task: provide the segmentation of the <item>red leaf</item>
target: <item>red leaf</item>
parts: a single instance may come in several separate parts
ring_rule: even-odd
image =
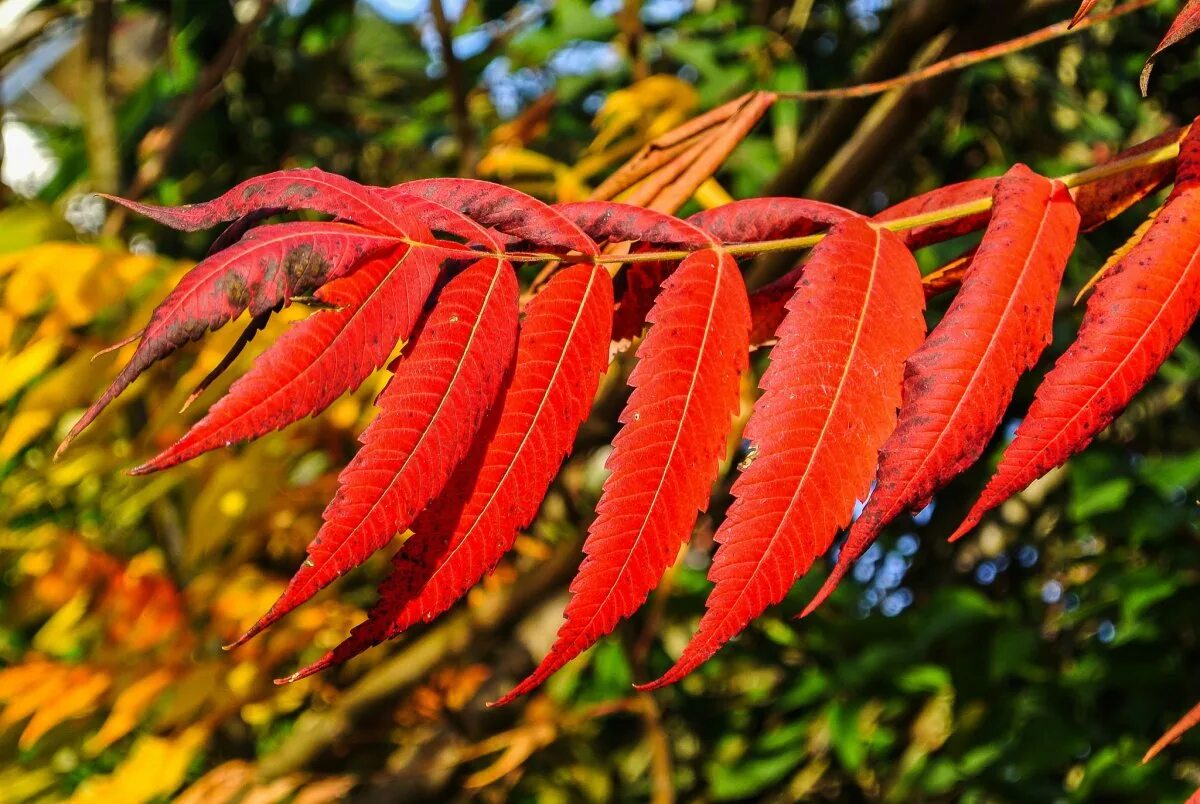
[[[514,374],[502,400],[489,417],[491,436],[479,438],[446,487],[445,493],[416,520],[414,534],[395,556],[393,572],[380,588],[380,600],[349,638],[319,661],[291,677],[293,681],[344,661],[422,621],[429,621],[449,608],[508,552],[518,531],[533,520],[564,456],[569,452],[580,424],[585,420],[601,376],[607,364],[612,302],[612,283],[604,268],[578,265],[559,272],[529,304],[523,317]]]
[[[1081,216],[1081,232],[1091,231],[1111,220],[1171,181],[1175,170],[1175,162],[1164,161],[1128,170],[1080,186],[1072,191]],[[1188,130],[1187,126],[1171,130],[1121,152],[1120,156],[1124,158],[1136,156],[1182,140]]]
[[[598,243],[619,243],[629,241],[637,241],[658,246],[701,247],[711,244],[712,238],[692,222],[687,222],[666,214],[626,204],[606,201],[584,201],[555,205],[554,209],[578,226],[589,238]]]
[[[362,435],[363,447],[339,477],[340,490],[324,511],[325,523],[308,549],[309,556],[270,611],[235,644],[242,644],[286,614],[409,528],[417,514],[442,491],[454,468],[464,457],[511,364],[516,339],[518,286],[510,266],[500,260],[481,260],[446,285],[408,355],[398,362],[395,374],[377,402],[382,411]]]
[[[859,217],[856,213],[823,202],[794,198],[765,198],[742,200],[693,215],[688,222],[701,227],[724,243],[804,237],[826,229],[840,221]],[[753,321],[750,343],[756,345],[771,341],[785,313],[785,305],[793,294],[800,272],[799,268],[750,295],[750,307]]]
[[[629,263],[617,277],[617,301],[613,316],[612,340],[619,343],[629,341],[641,334],[647,322],[647,316],[658,298],[665,281],[677,267],[679,263],[668,261]]]
[[[1082,2],[1071,22],[1069,27],[1073,27],[1079,24],[1088,14],[1098,1],[1099,0],[1082,0]]]
[[[572,595],[554,646],[538,668],[498,703],[506,703],[531,690],[609,631],[645,600],[690,534],[698,512],[706,508],[734,411],[738,408],[740,375],[748,364],[749,311],[745,288],[732,256],[707,249],[689,256],[668,280],[650,315],[651,327],[639,350],[639,361],[629,380],[634,390],[620,419],[624,426],[616,438],[607,466],[611,470],[584,548],[586,557],[571,587]]]
[[[750,294],[750,305],[752,318],[751,347],[766,345],[774,342],[777,329],[786,316],[788,303],[792,297],[797,282],[806,269],[806,263],[801,263],[786,274]],[[974,255],[976,247],[972,247],[959,256],[932,272],[924,276],[922,280],[925,298],[931,298],[958,287],[961,283],[962,276]]]
[[[419,234],[411,231],[411,223],[392,202],[375,192],[376,188],[367,187],[344,177],[314,168],[280,171],[253,178],[241,183],[218,198],[207,202],[177,207],[158,207],[111,196],[105,197],[137,213],[170,227],[185,231],[196,231],[264,210],[311,210],[335,216],[376,231],[402,235]]]
[[[1156,59],[1167,49],[1179,43],[1200,29],[1200,0],[1189,0],[1178,14],[1162,40],[1148,59],[1141,74],[1140,86],[1143,97],[1148,94],[1149,81]]]
[[[178,442],[149,462],[133,471],[136,475],[164,469],[221,446],[252,439],[319,412],[343,394],[354,389],[385,363],[396,344],[410,335],[439,276],[441,254],[427,248],[406,247],[316,291],[316,297],[338,309],[317,312],[294,326],[261,356],[247,374],[232,385],[227,395]]]
[[[713,237],[692,224],[666,214],[621,203],[598,201],[555,205],[555,209],[574,222],[596,243],[618,243],[637,240],[632,253],[666,247],[694,248],[711,244]],[[640,334],[645,324],[646,315],[657,297],[663,282],[679,264],[675,261],[629,262],[618,275],[617,302],[613,315],[612,340],[625,343]]]
[[[1200,725],[1200,705],[1197,705],[1154,744],[1145,755],[1142,760],[1143,764],[1150,762],[1172,743],[1177,740],[1190,730]]]
[[[1052,317],[1061,279],[1076,236],[1079,216],[1064,186],[1041,177],[1018,164],[997,185],[994,216],[956,298],[928,340],[908,361],[898,427],[882,448],[876,487],[862,514],[851,529],[834,571],[805,613],[810,612],[826,598],[852,564],[891,520],[905,511],[921,508],[939,488],[975,461],[983,451],[1007,408],[1020,375],[1033,366],[1052,337]]]
[[[770,605],[781,601],[791,586],[831,544],[837,532],[849,523],[856,500],[867,498],[879,449],[895,427],[905,361],[925,338],[924,297],[917,263],[896,236],[854,218],[838,224],[813,252],[795,289],[761,386],[764,391],[744,432],[758,454],[732,487],[736,499],[715,537],[720,546],[708,576],[714,585],[697,632],[674,666],[647,690],[675,682],[702,663]]]
[[[805,199],[786,197],[741,200],[695,214],[688,219],[690,223],[707,231],[723,243],[738,243],[806,236],[827,229],[834,224],[852,217],[858,217],[856,213],[827,203]]]
[[[1088,446],[1095,436],[1110,424],[1160,367],[1189,330],[1200,309],[1200,220],[1200,184],[1184,179],[1140,242],[1113,268],[1107,271],[1092,294],[1077,338],[1045,378],[992,479],[952,539],[958,539],[976,525],[985,513]],[[1200,164],[1200,129],[1185,142],[1185,164]]]
[[[479,180],[465,179],[432,178],[408,182],[391,188],[391,193],[406,193],[433,201],[460,212],[482,225],[547,248],[554,247],[567,251],[576,251],[582,254],[597,254],[597,247],[576,225],[552,207],[517,190]]]
[[[879,213],[874,217],[875,221],[886,222],[928,213],[980,200],[993,194],[997,179],[975,179],[943,187],[903,201]],[[915,250],[973,232],[985,227],[992,216],[992,210],[918,227],[897,233],[909,249]]]
[[[291,297],[310,293],[325,283],[348,273],[364,261],[399,245],[396,238],[343,223],[318,223],[296,222],[263,227],[252,232],[234,246],[208,258],[190,270],[154,312],[132,358],[111,385],[74,426],[58,450],[58,455],[98,416],[101,411],[150,366],[185,344],[219,328],[248,308],[254,317],[287,303]]]

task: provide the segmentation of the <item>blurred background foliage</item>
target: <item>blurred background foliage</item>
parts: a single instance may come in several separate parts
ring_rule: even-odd
[[[49,460],[55,443],[129,352],[94,353],[134,333],[170,284],[209,247],[209,234],[175,235],[118,214],[90,193],[109,190],[170,204],[209,199],[251,174],[310,164],[380,185],[428,175],[474,175],[507,183],[549,200],[578,200],[648,139],[751,88],[832,87],[893,75],[943,55],[993,43],[1071,15],[1070,0],[521,0],[91,0],[0,0],[0,89],[4,146],[0,266],[0,801],[407,801],[746,800],[1179,801],[1200,784],[1200,736],[1193,734],[1145,767],[1138,762],[1147,745],[1200,697],[1200,403],[1200,346],[1193,334],[1129,411],[1088,452],[1008,504],[977,534],[953,549],[943,539],[983,480],[986,465],[967,475],[874,546],[830,604],[801,624],[791,619],[816,588],[813,577],[694,676],[656,696],[633,694],[630,681],[654,677],[679,653],[703,608],[713,523],[724,511],[737,443],[710,513],[649,606],[529,700],[498,711],[484,708],[549,647],[599,487],[629,357],[616,361],[576,451],[518,550],[451,615],[329,673],[281,688],[270,682],[333,646],[371,603],[385,555],[238,652],[220,650],[271,603],[303,551],[367,420],[377,383],[291,430],[151,478],[129,479],[123,470],[175,439],[226,386],[221,380],[192,411],[176,411],[236,338],[232,326],[141,380],[59,464]],[[1161,59],[1151,100],[1137,97],[1136,75],[1179,3],[1169,0],[1110,25],[874,100],[778,105],[685,209],[766,193],[818,196],[869,212],[946,182],[999,173],[1016,160],[1052,175],[1082,168],[1200,113],[1200,66],[1190,45]],[[1153,199],[1080,242],[1063,294],[1055,350],[1064,348],[1079,321],[1071,296],[1153,206]],[[930,270],[963,248],[951,243],[919,255]],[[779,272],[765,264],[746,267],[755,282]],[[243,368],[270,338],[267,332],[238,361]],[[1022,386],[1012,410],[1023,411],[1032,389]],[[747,378],[744,415],[755,397]]]

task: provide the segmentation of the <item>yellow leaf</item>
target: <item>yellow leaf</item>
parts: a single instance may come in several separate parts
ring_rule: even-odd
[[[733,198],[716,179],[710,177],[696,189],[693,198],[705,209],[711,209],[735,202]]]
[[[18,744],[22,750],[30,748],[43,736],[53,728],[69,720],[92,713],[99,705],[104,695],[108,691],[111,681],[106,673],[94,671],[88,668],[79,667],[72,670],[64,687],[56,689],[53,697],[40,706],[20,736]]]
[[[599,130],[588,151],[602,150],[629,133],[644,141],[665,133],[678,126],[688,118],[699,102],[698,94],[692,85],[671,75],[654,75],[637,82],[626,89],[615,91],[608,96],[595,117],[593,126]]]
[[[170,795],[184,782],[189,767],[208,739],[208,730],[200,726],[193,726],[174,738],[143,736],[137,740],[126,759],[108,777],[94,777],[83,782],[70,801],[79,804],[109,804],[114,801],[123,804],[139,804]]]
[[[51,366],[57,357],[62,344],[62,336],[53,336],[38,339],[15,354],[0,355],[0,403],[6,402],[19,392],[31,381]]]
[[[503,145],[492,148],[478,164],[478,170],[481,175],[487,175],[507,179],[523,176],[553,175],[563,165],[555,159],[524,148]]]
[[[38,799],[58,782],[58,776],[51,767],[28,769],[13,762],[10,766],[0,771],[0,804],[21,804]]]
[[[346,800],[356,783],[355,779],[350,776],[337,776],[311,782],[297,793],[292,804],[330,804]]]
[[[59,666],[53,663],[42,660],[34,660],[0,670],[0,703],[7,703],[24,696],[44,683],[47,676],[57,673]],[[9,720],[6,713],[5,717],[0,717],[0,725],[10,725],[20,719]]]
[[[80,590],[64,605],[56,609],[50,619],[45,622],[32,639],[34,648],[42,653],[58,657],[68,656],[77,649],[81,635],[78,625],[88,613],[90,597],[86,590]]]
[[[16,317],[9,312],[4,310],[0,310],[0,350],[7,350],[11,344],[14,331],[16,324]]]
[[[157,670],[133,683],[119,694],[108,717],[97,733],[85,743],[84,750],[90,755],[95,756],[130,732],[144,717],[153,704],[174,680],[175,674],[166,668]]]
[[[242,792],[253,783],[256,773],[254,766],[244,761],[235,760],[221,764],[207,773],[175,798],[174,804],[229,804],[239,799]]]
[[[0,461],[8,460],[52,426],[55,419],[54,415],[49,411],[44,409],[38,410],[18,411],[9,422],[0,439]]]

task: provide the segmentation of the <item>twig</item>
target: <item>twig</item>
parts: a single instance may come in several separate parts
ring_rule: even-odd
[[[110,81],[111,59],[111,38],[113,27],[113,0],[93,0],[86,36],[85,92],[82,105],[84,114],[84,134],[91,188],[97,192],[111,193],[117,191],[120,180],[120,162],[115,117],[112,105]]]
[[[1064,20],[1029,34],[992,46],[956,55],[915,71],[891,79],[841,88],[777,93],[777,98],[801,101],[867,97],[902,88],[1022,50],[1087,29],[1152,5],[1157,0],[1130,0],[1105,13],[1090,17],[1071,28],[1071,22]]]
[[[203,71],[191,93],[182,102],[172,120],[167,124],[161,146],[142,164],[124,197],[131,200],[137,200],[163,177],[168,161],[178,149],[195,120],[220,97],[225,76],[240,67],[245,58],[249,39],[269,15],[275,4],[275,0],[260,0],[256,13],[252,18],[236,27],[214,59]],[[124,220],[121,211],[116,210],[109,220]],[[119,228],[119,223],[113,226]]]
[[[459,176],[469,177],[473,175],[475,162],[474,133],[470,118],[467,93],[469,89],[466,85],[461,62],[455,54],[453,47],[453,29],[445,13],[442,0],[431,0],[429,8],[440,42],[442,60],[446,69],[447,86],[450,93],[457,137],[459,145]]]

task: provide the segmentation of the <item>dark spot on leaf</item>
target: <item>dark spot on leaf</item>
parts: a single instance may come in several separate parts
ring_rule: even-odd
[[[304,244],[294,248],[283,258],[283,269],[289,286],[294,293],[301,294],[315,289],[323,284],[330,270],[330,263],[310,245]]]
[[[225,297],[231,307],[239,310],[244,308],[249,302],[249,291],[245,279],[237,274],[231,274],[221,280],[220,291]]]
[[[317,194],[318,189],[312,185],[300,182],[296,182],[288,186],[284,192],[283,196],[287,199],[304,200],[310,199]]]

